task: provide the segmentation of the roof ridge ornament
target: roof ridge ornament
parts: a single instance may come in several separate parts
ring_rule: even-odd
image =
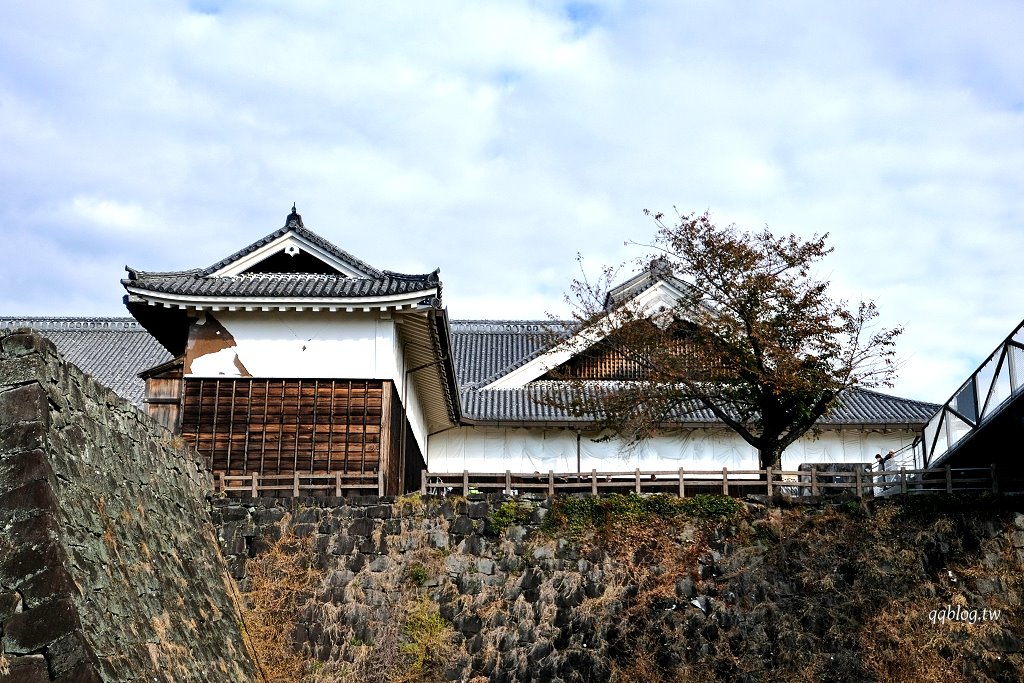
[[[293,202],[293,206],[289,215],[287,215],[285,229],[304,228],[301,216],[297,211],[295,202]]]

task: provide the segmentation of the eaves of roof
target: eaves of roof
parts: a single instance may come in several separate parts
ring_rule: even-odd
[[[548,404],[542,399],[553,392],[568,391],[570,384],[550,381],[534,383],[521,388],[499,389],[477,389],[462,387],[462,406],[466,422],[477,424],[499,424],[524,426],[528,423],[537,426],[584,426],[594,422],[595,415],[574,415],[561,406]],[[939,407],[934,404],[901,398],[863,389],[850,389],[841,396],[839,402],[833,410],[818,421],[817,426],[823,428],[855,427],[881,429],[921,429]],[[677,414],[671,424],[683,427],[722,425],[713,413],[702,406],[694,404]]]
[[[265,273],[218,277],[204,276],[195,271],[180,273],[147,273],[130,270],[130,277],[120,281],[129,291],[143,296],[147,293],[196,297],[295,298],[327,298],[338,299],[367,298],[422,293],[440,294],[440,282],[436,272],[422,275],[408,275],[386,272],[375,278],[353,278],[328,274],[284,273]]]

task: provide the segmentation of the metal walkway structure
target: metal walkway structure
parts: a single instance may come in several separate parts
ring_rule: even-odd
[[[1024,321],[1022,321],[927,423],[913,446],[896,455],[895,462],[886,467],[935,468],[950,465],[957,467],[997,465],[1001,470],[1019,473],[1024,469]]]

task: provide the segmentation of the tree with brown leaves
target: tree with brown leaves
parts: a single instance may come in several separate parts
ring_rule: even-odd
[[[594,383],[594,374],[575,371],[569,362],[548,375],[568,381],[572,390],[549,395],[548,402],[567,408],[573,414],[595,416],[596,427],[607,429],[632,445],[693,415],[710,412],[759,451],[760,468],[780,467],[782,452],[831,409],[844,389],[890,386],[896,370],[894,343],[902,328],[876,329],[877,307],[871,300],[852,306],[828,296],[828,282],[815,279],[810,268],[833,250],[826,245],[827,234],[804,240],[795,235],[776,237],[767,228],[755,233],[715,225],[708,214],[678,215],[676,222],[666,222],[664,214],[645,212],[655,220],[657,231],[648,255],[637,260],[647,272],[618,287],[612,286],[617,270],[606,268],[598,281],[575,280],[568,300],[575,309],[571,335],[559,329],[560,344],[571,347],[577,358],[613,358],[600,367],[617,369]],[[661,282],[673,298],[657,300],[636,295]]]

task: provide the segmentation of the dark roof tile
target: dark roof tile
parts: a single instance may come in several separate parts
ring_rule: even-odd
[[[386,273],[374,279],[356,278],[325,274],[285,273],[262,273],[223,277],[209,277],[192,273],[155,275],[138,273],[135,279],[122,280],[123,285],[156,293],[192,296],[204,296],[287,297],[359,298],[411,293],[430,290],[440,286],[435,273],[419,275],[403,275]]]
[[[68,317],[56,318],[30,317],[14,318],[0,318],[0,329],[33,328],[52,341],[64,358],[119,395],[142,408],[145,390],[144,381],[137,376],[141,371],[170,360],[171,356],[141,325],[131,318],[88,318]]]

